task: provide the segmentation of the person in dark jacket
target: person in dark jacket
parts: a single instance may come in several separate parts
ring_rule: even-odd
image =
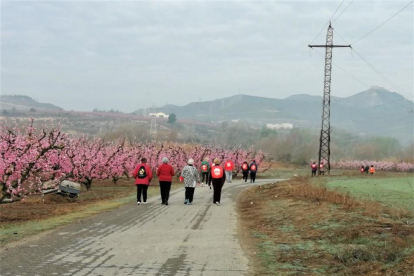
[[[151,168],[145,163],[147,163],[147,159],[142,157],[141,162],[141,163],[137,164],[137,165],[132,174],[135,179],[135,184],[137,187],[137,204],[141,206],[141,192],[143,196],[143,204],[147,204],[147,190],[153,177]]]
[[[213,199],[213,203],[219,206],[220,206],[222,188],[226,179],[225,176],[223,167],[220,165],[220,161],[218,158],[214,158],[214,163],[210,170],[209,181],[209,185],[212,184],[213,186],[214,192]]]
[[[317,169],[317,165],[316,162],[313,162],[311,165],[311,176],[316,176]]]
[[[245,160],[242,164],[241,169],[242,167],[242,171],[243,177],[244,182],[247,182],[248,177],[249,173],[249,165]]]
[[[364,171],[367,175],[369,171],[369,166],[367,165],[366,164]]]
[[[160,192],[161,196],[162,204],[168,205],[168,201],[171,187],[172,179],[173,175],[174,177],[174,172],[173,167],[167,162],[169,161],[167,157],[163,157],[162,162],[164,163],[159,166],[157,171],[157,175],[159,178]]]
[[[250,165],[249,164],[250,176],[250,182],[253,183],[255,182],[257,170],[258,170],[258,166],[255,160],[254,159]]]

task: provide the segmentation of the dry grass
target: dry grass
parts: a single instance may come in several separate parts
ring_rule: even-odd
[[[308,178],[299,177],[276,185],[267,185],[250,189],[246,191],[240,196],[239,209],[241,216],[242,235],[245,239],[246,251],[253,252],[251,256],[256,275],[396,275],[410,275],[414,261],[414,225],[399,219],[413,216],[406,210],[392,209],[384,207],[376,202],[368,202],[356,200],[349,195],[327,189],[321,185],[311,185]]]
[[[288,192],[293,196],[300,197],[306,199],[312,199],[318,201],[326,201],[331,203],[338,204],[346,208],[355,208],[360,205],[357,201],[347,194],[340,193],[332,190],[328,190],[326,187],[320,186],[316,186],[309,184],[309,177],[300,177],[292,181],[289,181],[289,186]]]
[[[10,204],[4,204],[0,205],[0,228],[8,227],[9,224],[26,222],[49,218],[87,209],[88,207],[100,202],[104,202],[135,195],[136,189],[133,180],[122,179],[118,181],[117,185],[114,185],[112,181],[95,182],[91,190],[87,191],[83,186],[80,196],[74,199],[53,194],[28,196],[24,201],[17,202]],[[153,195],[159,192],[158,184],[156,186],[157,181],[153,181],[153,185],[149,187],[149,195]]]

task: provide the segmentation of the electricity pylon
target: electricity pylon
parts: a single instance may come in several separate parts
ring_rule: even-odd
[[[325,58],[324,85],[323,103],[322,116],[322,124],[320,136],[320,140],[318,162],[318,176],[320,173],[321,163],[324,159],[327,163],[323,165],[327,170],[329,175],[330,171],[330,98],[331,82],[332,60],[332,48],[340,48],[347,47],[351,48],[351,45],[333,45],[333,29],[330,22],[327,32],[326,41],[326,45],[307,45],[311,48],[321,47],[326,49]]]
[[[157,138],[157,133],[156,120],[156,116],[154,115],[151,116],[150,134],[154,140],[155,139]]]

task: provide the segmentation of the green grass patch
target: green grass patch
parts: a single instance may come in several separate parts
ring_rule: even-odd
[[[376,178],[367,176],[362,178],[353,178],[329,179],[326,183],[326,187],[337,189],[342,192],[346,192],[355,197],[366,200],[377,201],[382,203],[390,207],[395,207],[404,208],[410,210],[414,210],[414,189],[413,176],[404,177]]]
[[[283,169],[272,169],[267,171],[263,173],[259,173],[257,177],[259,178],[276,179],[286,179],[299,176],[303,176],[309,174],[310,174],[309,170],[301,168],[285,168]]]

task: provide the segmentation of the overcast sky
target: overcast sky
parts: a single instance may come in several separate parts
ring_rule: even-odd
[[[167,103],[182,105],[195,101],[211,100],[239,94],[245,94],[277,98],[284,98],[294,94],[322,95],[324,57],[307,47],[338,7],[342,1],[126,1],[1,1],[1,95],[20,94],[31,96],[41,102],[53,103],[68,110],[117,109],[128,112],[153,104],[160,106]],[[354,47],[366,60],[395,84],[391,85],[379,76],[349,49],[334,49],[333,62],[359,79],[361,83],[337,68],[333,67],[332,95],[344,97],[366,90],[370,85],[378,85],[399,93],[412,100],[413,96],[413,4],[368,37],[356,43]],[[350,44],[380,24],[410,2],[408,1],[365,1],[355,0],[333,25],[337,33]],[[313,44],[325,44],[325,28]],[[346,43],[335,33],[334,38],[335,45]],[[334,18],[352,1],[346,0]]]

